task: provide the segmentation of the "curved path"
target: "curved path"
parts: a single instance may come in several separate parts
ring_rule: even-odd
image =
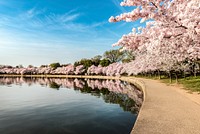
[[[138,116],[138,118],[134,127],[131,133],[134,134],[200,134],[200,103],[195,102],[186,95],[180,92],[181,89],[176,87],[170,86],[168,86],[165,84],[155,80],[136,78],[137,79],[143,81],[145,85],[145,99],[142,107]],[[135,78],[129,78],[130,80],[128,81],[134,81]],[[200,99],[200,94],[199,97]]]

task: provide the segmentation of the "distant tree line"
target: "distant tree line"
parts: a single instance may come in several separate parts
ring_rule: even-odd
[[[99,55],[96,56],[90,59],[84,59],[86,58],[79,60],[81,61],[76,61],[74,64],[75,67],[81,65],[82,65],[87,69],[93,65],[95,66],[99,66],[99,65],[103,67],[106,67],[110,65],[110,64],[117,63],[126,63],[131,61],[134,60],[133,52],[126,50],[122,51],[119,49],[115,49],[117,50],[111,50],[104,52],[103,56]]]

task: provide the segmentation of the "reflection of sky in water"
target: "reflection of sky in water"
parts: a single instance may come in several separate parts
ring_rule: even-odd
[[[65,103],[67,102],[65,100],[67,96],[68,102],[66,103],[70,103],[73,98],[75,98],[77,94],[76,91],[62,88],[60,91],[55,90],[44,87],[39,86],[41,85],[28,86],[25,84],[22,85],[24,86],[20,86],[12,85],[12,87],[5,87],[2,89],[0,89],[1,94],[0,95],[0,108],[10,108],[8,109],[30,106],[30,102],[32,104],[31,107],[41,107],[49,105],[55,105]],[[88,98],[84,95],[79,96],[83,99]],[[21,102],[23,102],[23,105],[21,105]],[[7,105],[11,103],[13,104],[11,105]]]
[[[35,82],[36,84],[28,84],[21,81],[21,86],[13,84],[7,85],[5,83],[9,81],[7,78],[4,84],[1,78],[0,81],[1,84],[0,89],[0,133],[5,134],[28,133],[59,133],[57,134],[64,133],[119,133],[121,134],[130,132],[136,118],[136,114],[131,114],[131,112],[125,112],[117,103],[123,99],[127,101],[127,95],[120,94],[117,89],[117,93],[111,92],[106,89],[101,88],[107,92],[99,92],[96,88],[92,89],[87,86],[94,82],[90,82],[90,84],[85,84],[89,81],[80,81],[85,83],[84,88],[76,87],[77,90],[66,88],[62,84],[59,90],[55,89],[49,87],[49,83],[56,80],[50,80],[51,82],[42,83],[42,85],[48,85],[46,86],[40,86],[42,80],[37,79]],[[58,78],[56,81],[60,85],[63,81],[66,87],[67,79],[62,79],[60,84]],[[123,93],[128,90],[122,89]],[[12,82],[17,80],[10,80]],[[97,81],[95,83],[102,83]],[[105,103],[105,101],[109,102],[111,103]],[[40,81],[40,84],[36,81]]]

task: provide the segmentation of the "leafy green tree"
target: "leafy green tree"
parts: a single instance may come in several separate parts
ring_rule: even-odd
[[[65,67],[71,64],[61,64],[60,67]]]
[[[81,62],[77,61],[73,63],[75,64],[74,65],[75,67],[80,65],[80,63]]]
[[[102,58],[102,56],[100,55],[98,55],[94,57],[91,59],[96,59],[101,60]]]
[[[92,61],[93,60],[88,59],[87,60],[83,60],[81,61],[82,65],[83,65],[87,68],[88,68],[93,64]]]
[[[106,59],[104,59],[100,61],[100,65],[103,67],[105,67],[111,64],[110,60]]]
[[[93,63],[91,59],[81,59],[81,60],[74,63],[74,65],[75,67],[81,65],[83,65],[86,69],[93,65]]]
[[[17,64],[16,68],[24,68],[22,64],[18,65]]]
[[[26,66],[29,68],[33,68],[35,66],[31,65]]]
[[[108,61],[109,59],[111,63],[119,62],[123,60],[121,59],[123,59],[125,55],[123,54],[125,53],[118,50],[109,50],[111,51],[106,51],[104,54],[104,58],[108,59]]]
[[[100,55],[98,55],[96,56],[91,59],[93,64],[93,65],[98,66],[99,65],[102,58],[102,56]]]
[[[41,65],[40,68],[47,67],[49,66],[47,65]]]
[[[60,68],[60,63],[51,63],[49,66],[54,69],[58,68],[59,66]]]
[[[122,63],[127,63],[133,61],[135,58],[134,52],[130,50],[123,50],[124,56],[122,60]],[[122,49],[121,47],[119,50]]]

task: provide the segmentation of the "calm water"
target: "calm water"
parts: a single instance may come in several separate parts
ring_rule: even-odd
[[[124,82],[118,81],[106,80],[102,81],[96,80],[61,79],[56,79],[26,78],[0,78],[0,134],[126,134],[130,133],[136,119],[139,108],[142,102],[142,92],[134,87],[134,86]]]

